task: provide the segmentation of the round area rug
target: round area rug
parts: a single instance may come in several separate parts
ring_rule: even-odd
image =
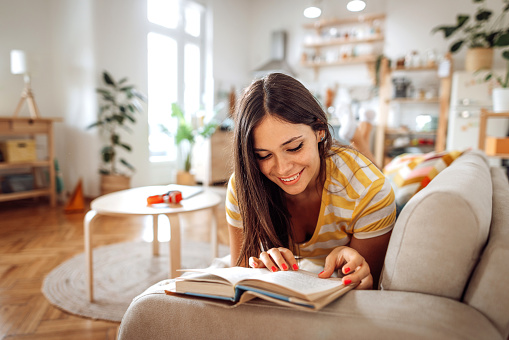
[[[87,282],[85,254],[80,254],[61,264],[48,274],[43,283],[42,292],[53,305],[67,312],[81,316],[108,321],[120,322],[132,299],[154,284],[168,278],[168,242],[160,242],[160,255],[155,257],[152,254],[152,244],[147,242],[128,242],[115,244],[94,248],[93,252],[94,268],[94,303],[89,303],[87,292]],[[184,268],[205,268],[212,263],[210,243],[190,242],[182,242],[181,260]],[[219,244],[219,257],[229,254],[229,247]]]

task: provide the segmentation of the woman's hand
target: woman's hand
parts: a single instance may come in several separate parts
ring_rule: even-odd
[[[342,279],[343,283],[347,285],[352,283],[355,284],[359,283],[355,289],[372,289],[373,285],[373,278],[370,272],[370,267],[363,257],[353,248],[342,246],[343,247],[338,247],[332,250],[330,254],[326,257],[324,269],[319,275],[320,278],[329,278],[336,269],[341,269],[341,272],[346,275]]]
[[[259,258],[253,257],[249,257],[249,266],[253,268],[262,268],[266,267],[273,272],[277,271],[279,267],[279,269],[285,271],[289,270],[291,268],[296,271],[298,268],[297,262],[294,257],[293,253],[287,248],[280,247],[278,248],[272,248],[266,252],[260,253]]]

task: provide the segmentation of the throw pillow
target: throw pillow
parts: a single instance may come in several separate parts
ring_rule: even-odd
[[[428,185],[430,181],[462,154],[462,151],[445,151],[443,152],[432,152],[425,154],[403,154],[396,157],[388,164],[384,168],[384,173],[391,183],[394,191],[398,214],[410,198],[414,195]]]

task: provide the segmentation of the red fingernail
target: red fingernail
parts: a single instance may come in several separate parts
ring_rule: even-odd
[[[350,267],[349,269],[348,267],[344,269],[344,273],[346,274],[350,272]]]
[[[288,268],[286,264],[284,262],[282,265],[282,269],[286,271]]]
[[[271,270],[273,271],[271,272],[276,272],[277,270],[278,269],[274,266],[272,266]]]
[[[252,264],[253,267],[256,267],[257,265],[256,261],[255,263],[254,261]]]
[[[324,273],[324,271],[323,271],[318,274],[319,275],[320,275]]]
[[[345,279],[344,282],[345,285],[347,285],[351,283],[352,282],[351,279]]]
[[[293,266],[293,270],[297,271],[299,269],[297,264],[294,264]]]

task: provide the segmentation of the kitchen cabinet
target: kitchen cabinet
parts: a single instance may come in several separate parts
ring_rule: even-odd
[[[509,159],[509,138],[500,138],[488,136],[486,132],[487,128],[487,121],[492,118],[499,119],[509,119],[509,112],[496,112],[488,111],[485,109],[481,109],[481,112],[479,124],[479,134],[478,149],[485,151],[488,156],[501,158],[504,159]]]
[[[315,72],[315,77],[318,77],[319,71],[322,67],[337,66],[364,63],[368,65],[374,79],[375,64],[378,55],[382,53],[384,38],[382,27],[385,21],[385,14],[375,14],[371,15],[362,15],[350,18],[338,19],[320,20],[310,24],[306,24],[304,28],[314,33],[308,34],[303,45],[302,64],[305,67],[313,68]]]
[[[29,140],[35,140],[37,135],[41,135],[45,136],[46,142],[46,152],[47,156],[43,159],[36,159],[14,162],[0,161],[0,178],[9,176],[11,174],[22,174],[26,175],[31,173],[34,179],[37,169],[47,169],[47,178],[46,185],[42,187],[37,187],[36,182],[31,190],[23,190],[4,193],[0,192],[0,202],[43,196],[48,196],[52,207],[56,205],[56,192],[54,160],[55,156],[54,152],[53,123],[61,119],[50,118],[46,119],[42,118],[38,118],[34,119],[30,118],[4,117],[0,117],[0,139],[3,141],[20,139]]]
[[[392,159],[399,151],[411,149],[424,153],[434,150],[438,152],[445,150],[450,94],[451,90],[452,66],[451,56],[447,55],[441,63],[433,62],[411,67],[398,66],[390,68],[388,59],[382,59],[380,69],[380,106],[378,123],[375,135],[375,159],[378,166],[382,167]],[[409,87],[413,78],[424,80],[420,85],[427,84],[422,88],[414,88],[413,92],[409,91]],[[427,124],[421,125],[422,121],[428,119]],[[420,110],[425,114],[415,114]],[[388,116],[392,113],[392,119]]]

